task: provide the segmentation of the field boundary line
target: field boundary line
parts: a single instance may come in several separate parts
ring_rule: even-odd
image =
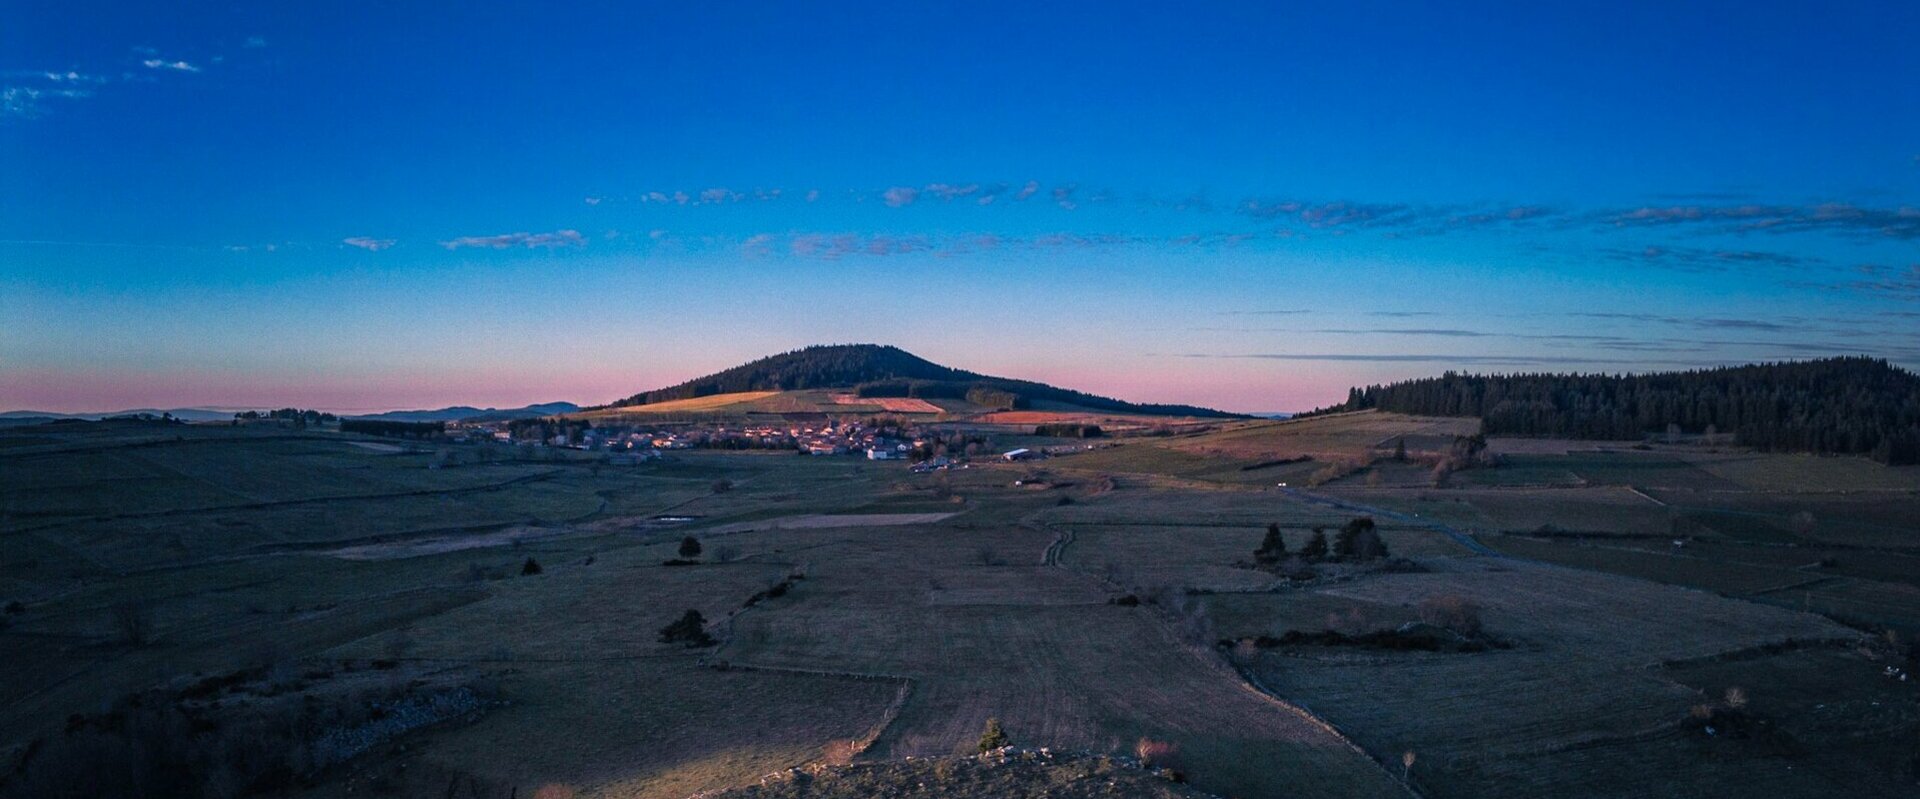
[[[1270,704],[1279,706],[1333,736],[1347,747],[1379,766],[1389,779],[1398,784],[1410,795],[1419,799],[1425,799],[1425,794],[1409,780],[1395,774],[1390,764],[1360,745],[1332,724],[1304,705],[1279,697],[1253,674],[1235,667],[1234,671],[1242,677],[1237,681],[1246,689],[1266,700]]]
[[[1304,706],[1283,698],[1265,687],[1250,673],[1224,662],[1209,651],[1183,642],[1170,625],[1169,610],[1156,607],[1151,614],[1159,623],[1152,625],[1174,649],[1184,652],[1204,669],[1220,675],[1241,690],[1329,735],[1345,747],[1377,766],[1387,778],[1416,799],[1425,799],[1425,795],[1415,786],[1395,773],[1388,763],[1361,746],[1331,723]],[[1092,578],[1116,590],[1125,591],[1124,587],[1102,576],[1087,574]],[[1047,564],[1063,571],[1071,571],[1056,560]]]
[[[1629,485],[1625,487],[1629,492],[1646,500],[1660,507],[1669,507],[1668,503],[1662,501],[1646,493],[1637,487]]]
[[[1732,648],[1709,654],[1660,660],[1647,665],[1648,669],[1663,669],[1735,661],[1797,651],[1848,647],[1860,639],[1856,636],[1825,636],[1808,638],[1802,637],[1789,637],[1761,643]]]

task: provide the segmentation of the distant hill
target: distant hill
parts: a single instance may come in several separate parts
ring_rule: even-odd
[[[0,420],[28,419],[42,421],[65,419],[74,419],[91,421],[115,417],[145,415],[159,416],[170,415],[177,419],[192,422],[225,421],[234,419],[234,411],[216,408],[193,407],[164,409],[144,408],[94,413],[57,413],[27,410],[0,412]]]
[[[457,421],[498,421],[527,418],[536,418],[579,411],[581,406],[568,402],[552,402],[509,409],[479,408],[468,406],[457,406],[428,410],[399,410],[374,414],[350,416],[345,418],[359,420],[416,422]]]
[[[892,346],[869,344],[813,346],[756,360],[746,364],[672,386],[636,394],[602,408],[628,407],[723,394],[762,391],[790,391],[829,388],[848,390],[865,397],[965,398],[987,406],[1022,407],[1036,401],[1058,402],[1096,410],[1139,414],[1230,418],[1237,415],[1196,406],[1133,403],[1024,380],[995,377],[939,365]]]
[[[1601,439],[1631,439],[1667,431],[1671,424],[1694,435],[1711,429],[1732,434],[1738,443],[1763,450],[1833,454],[1863,454],[1890,465],[1920,463],[1920,377],[1881,360],[1864,357],[1838,358],[1638,375],[1532,374],[1445,376],[1351,389],[1347,402],[1322,412],[1373,409],[1428,416],[1479,416],[1486,434]]]

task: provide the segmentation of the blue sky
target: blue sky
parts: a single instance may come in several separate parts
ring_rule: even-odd
[[[183,9],[37,3],[0,4],[0,409],[83,411],[138,406],[289,404],[344,409],[571,400],[596,403],[811,342],[884,341],[953,365],[1131,398],[1252,410],[1297,410],[1341,399],[1347,386],[1458,369],[1628,371],[1862,352],[1920,366],[1920,5],[1892,2],[1841,5],[1283,4],[760,4],[511,6],[190,4]]]

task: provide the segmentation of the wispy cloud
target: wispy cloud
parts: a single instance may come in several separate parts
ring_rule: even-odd
[[[184,60],[169,60],[161,58],[149,58],[142,61],[142,65],[149,69],[164,70],[193,73],[202,72],[201,68]]]
[[[89,91],[74,89],[44,89],[27,86],[0,86],[0,116],[27,118],[39,117],[44,111],[43,100],[54,98],[69,99],[77,99],[91,96]]]
[[[1846,203],[1826,203],[1812,206],[1788,206],[1751,204],[1718,206],[1696,205],[1647,206],[1638,208],[1605,210],[1595,213],[1592,217],[1602,225],[1616,227],[1694,226],[1716,231],[1740,233],[1757,232],[1780,233],[1816,232],[1889,237],[1902,240],[1920,239],[1920,208],[1905,206],[1894,208],[1875,208]]]
[[[930,251],[934,248],[933,240],[924,236],[867,235],[846,233],[832,234],[816,234],[795,235],[788,240],[788,251],[795,255],[833,260],[855,255],[881,256]]]
[[[77,100],[93,96],[93,87],[107,82],[104,77],[71,70],[60,71],[15,70],[0,74],[7,82],[0,86],[0,117],[33,118],[42,115],[46,109],[46,102],[52,100]]]
[[[342,244],[374,252],[378,252],[392,247],[396,242],[392,239],[382,239],[360,236],[343,239]]]
[[[1497,227],[1514,227],[1560,215],[1559,211],[1543,205],[1517,205],[1493,207],[1427,206],[1402,203],[1342,200],[1336,201],[1316,201],[1293,199],[1249,198],[1236,205],[1239,212],[1256,220],[1297,222],[1311,229],[1378,229],[1393,235],[1431,236],[1469,230]],[[1157,205],[1204,210],[1211,209],[1203,198],[1191,198],[1173,202],[1156,202]]]
[[[1078,186],[1071,184],[1054,187],[1051,191],[1051,197],[1056,205],[1066,210],[1075,210],[1078,206],[1073,198]]]
[[[897,186],[886,189],[882,194],[882,199],[887,206],[897,208],[909,205],[916,201],[920,193],[919,188]]]
[[[557,249],[563,247],[581,247],[586,245],[586,237],[577,230],[565,229],[546,233],[533,233],[521,232],[483,236],[466,236],[440,242],[441,246],[449,250],[457,250],[463,248],[505,249],[517,247]]]
[[[1568,314],[1573,317],[1643,323],[1655,323],[1712,330],[1735,330],[1788,331],[1800,329],[1804,326],[1793,320],[1774,321],[1736,318],[1700,317],[1682,317],[1645,313],[1617,312],[1580,312]]]
[[[924,191],[928,194],[943,201],[949,201],[977,194],[982,189],[978,184],[970,183],[961,185],[942,183],[928,184]]]
[[[257,49],[267,47],[267,43],[266,39],[260,36],[249,36],[244,41],[242,47],[250,49]]]
[[[1695,271],[1724,271],[1744,267],[1773,267],[1790,268],[1823,265],[1823,259],[1782,253],[1745,250],[1711,249],[1675,246],[1648,246],[1637,249],[1613,248],[1600,250],[1601,254],[1613,260]]]
[[[1857,278],[1827,282],[1800,282],[1793,285],[1819,290],[1848,292],[1872,295],[1894,300],[1920,302],[1920,262],[1903,268],[1877,265],[1864,265],[1856,271]],[[1920,312],[1882,312],[1882,315],[1920,318]]]

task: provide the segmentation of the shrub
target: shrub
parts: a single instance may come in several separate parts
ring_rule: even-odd
[[[520,573],[523,576],[540,575],[543,571],[542,567],[533,557],[528,557],[523,564]]]
[[[1365,561],[1387,557],[1388,552],[1383,540],[1379,536],[1375,522],[1371,517],[1357,517],[1344,525],[1333,542],[1333,553],[1336,558]]]
[[[699,556],[702,551],[702,546],[698,539],[688,534],[680,543],[677,551],[680,558],[694,558]]]
[[[1480,606],[1459,595],[1447,594],[1426,598],[1419,603],[1417,609],[1420,619],[1425,623],[1444,628],[1467,638],[1478,638],[1484,631]]]
[[[699,647],[710,646],[717,642],[706,632],[704,619],[697,609],[689,609],[678,619],[659,630],[659,641],[663,643],[685,643],[690,647]]]
[[[1010,741],[997,718],[988,718],[977,746],[979,752],[984,753],[990,752],[1010,745]]]
[[[1266,532],[1261,544],[1254,552],[1255,562],[1262,566],[1272,566],[1283,560],[1287,554],[1284,540],[1278,523],[1270,523],[1267,527]]]
[[[730,545],[723,545],[715,549],[715,559],[721,563],[728,563],[737,559],[740,553],[738,548]]]
[[[1327,537],[1323,528],[1315,527],[1307,542],[1300,551],[1300,556],[1303,560],[1311,562],[1321,560],[1327,557],[1329,553],[1329,546]]]
[[[714,493],[726,493],[732,490],[734,486],[733,481],[726,479],[715,480],[711,487]]]
[[[1178,748],[1175,743],[1142,737],[1136,743],[1134,751],[1142,766],[1150,768],[1171,767]]]

